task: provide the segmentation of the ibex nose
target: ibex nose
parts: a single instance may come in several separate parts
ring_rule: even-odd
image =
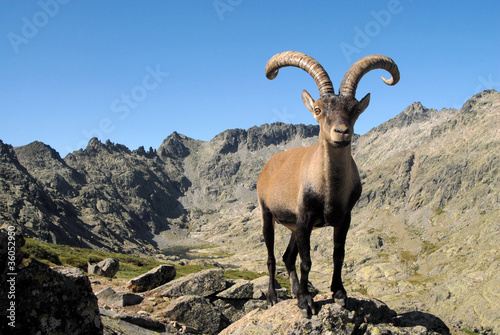
[[[347,134],[349,133],[349,129],[348,126],[344,125],[337,125],[334,130],[337,133],[343,134]]]

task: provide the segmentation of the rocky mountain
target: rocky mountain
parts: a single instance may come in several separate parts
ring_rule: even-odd
[[[344,276],[348,291],[357,291],[383,300],[400,313],[416,309],[434,314],[451,324],[470,329],[484,327],[500,332],[499,222],[499,149],[500,93],[490,90],[475,95],[460,109],[430,110],[416,101],[397,116],[355,139],[352,150],[363,181],[363,195],[354,210],[351,230],[348,235]],[[212,244],[210,252],[230,256],[218,261],[224,264],[266,272],[264,248],[255,193],[256,181],[262,167],[273,154],[297,146],[313,144],[317,139],[319,127],[276,123],[248,129],[227,130],[207,142],[195,140],[174,132],[156,149],[131,151],[123,145],[91,139],[86,149],[71,153],[63,159],[50,146],[37,142],[14,148],[0,141],[0,221],[23,227],[25,235],[52,242],[133,253],[154,254],[172,246],[198,246]],[[325,228],[313,232],[313,267],[310,280],[322,290],[327,292],[331,275],[332,232]],[[277,253],[285,251],[289,234],[285,228],[277,227]]]

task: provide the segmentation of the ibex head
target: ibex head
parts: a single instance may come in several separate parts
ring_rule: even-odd
[[[370,99],[370,93],[359,101],[355,99],[355,95],[358,83],[365,74],[374,69],[385,69],[393,76],[388,80],[382,77],[383,81],[389,85],[395,85],[399,80],[400,76],[398,68],[392,59],[381,55],[366,56],[352,65],[343,78],[338,95],[334,93],[332,82],[324,69],[315,59],[300,52],[288,51],[274,55],[266,64],[266,77],[272,80],[276,77],[280,68],[288,66],[298,67],[308,72],[314,79],[318,87],[320,96],[318,100],[314,100],[308,92],[304,90],[302,94],[302,98],[305,105],[320,125],[320,136],[334,147],[347,147],[351,142],[354,124],[361,113],[368,107]]]

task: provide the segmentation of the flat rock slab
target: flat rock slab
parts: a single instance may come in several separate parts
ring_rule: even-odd
[[[96,296],[100,303],[122,307],[136,305],[143,301],[143,297],[139,295],[133,293],[125,292],[116,292],[110,287],[108,287],[97,293],[96,292]]]
[[[208,269],[197,273],[193,273],[170,282],[147,292],[147,295],[152,295],[164,297],[179,297],[189,295],[196,295],[206,297],[222,291],[226,289],[227,283],[224,277],[224,271],[221,269]]]
[[[107,316],[102,316],[102,322],[104,326],[104,334],[110,334],[133,335],[147,335],[170,334],[182,334],[174,328],[168,325],[165,326],[165,330],[160,331],[146,328],[119,318],[114,318]]]
[[[253,295],[253,299],[266,299],[266,294],[268,290],[269,282],[269,276],[266,275],[255,279],[250,282],[253,284],[253,288],[254,292]],[[281,285],[275,280],[275,285],[277,294],[279,299],[289,299],[288,293],[286,289],[281,287]]]
[[[150,290],[167,283],[175,279],[176,275],[176,270],[174,266],[170,265],[163,264],[151,270],[146,273],[132,279],[127,283],[127,287],[134,292],[142,292]]]
[[[175,299],[168,305],[164,311],[164,315],[167,319],[178,321],[196,329],[199,332],[205,334],[216,334],[223,326],[223,316],[220,310],[203,297],[199,296],[189,295]]]
[[[234,281],[234,285],[227,289],[217,295],[218,298],[229,299],[253,299],[254,293],[254,286],[252,282],[243,279],[239,279]]]

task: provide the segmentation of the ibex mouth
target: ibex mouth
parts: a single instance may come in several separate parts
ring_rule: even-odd
[[[334,141],[335,145],[338,147],[344,147],[348,146],[351,142],[350,140],[348,141]]]

